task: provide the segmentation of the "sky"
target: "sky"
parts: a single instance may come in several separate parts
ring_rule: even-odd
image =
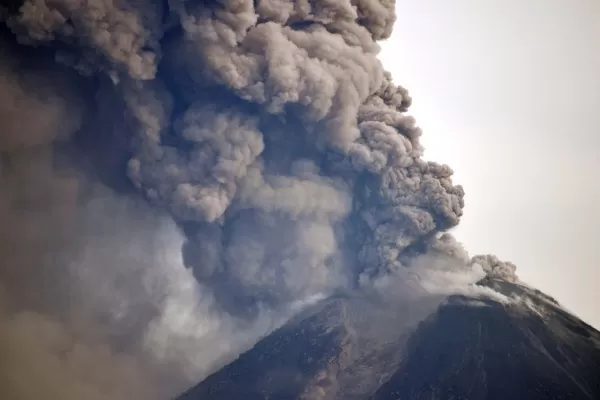
[[[395,82],[407,88],[413,98],[412,112],[424,132],[425,158],[450,165],[455,170],[455,181],[466,188],[465,215],[454,233],[471,254],[492,253],[517,265],[517,272],[522,280],[553,296],[566,308],[596,327],[600,326],[600,144],[600,0],[503,0],[397,0],[397,20],[392,37],[382,45],[381,60],[394,77]]]

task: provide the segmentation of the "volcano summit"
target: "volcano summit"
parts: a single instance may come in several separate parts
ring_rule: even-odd
[[[365,298],[334,297],[313,306],[261,341],[256,346],[232,363],[181,395],[178,400],[243,399],[370,399],[374,400],[421,399],[529,399],[533,400],[568,399],[600,399],[600,333],[564,310],[552,299],[524,285],[486,278],[480,283],[507,295],[509,302],[468,296],[451,296],[431,315],[417,326],[405,329],[410,317],[408,309],[388,308]]]

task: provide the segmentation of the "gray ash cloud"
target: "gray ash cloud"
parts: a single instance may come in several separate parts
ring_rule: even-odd
[[[1,201],[3,280],[21,289],[5,294],[13,314],[27,308],[73,334],[79,314],[75,303],[89,295],[94,314],[118,312],[93,290],[114,292],[126,301],[134,299],[144,312],[120,311],[127,322],[110,320],[109,326],[130,326],[129,315],[141,315],[131,326],[134,332],[155,338],[173,322],[173,299],[181,300],[188,311],[210,316],[225,340],[248,343],[278,322],[274,314],[322,293],[365,285],[410,267],[412,258],[426,252],[455,258],[466,266],[477,262],[486,272],[514,275],[514,269],[491,257],[471,260],[446,231],[458,224],[464,205],[462,188],[452,182],[452,169],[423,159],[419,127],[407,112],[412,100],[405,89],[394,84],[378,59],[378,42],[390,36],[395,18],[395,2],[388,0],[244,0],[198,1],[98,0],[28,0],[1,6],[0,120]],[[126,256],[131,240],[152,243],[161,228],[180,236],[180,273],[160,268],[160,245],[148,250],[147,272]],[[187,295],[143,280],[145,272],[158,282],[175,273],[186,284],[184,263],[199,285]],[[83,253],[102,261],[91,262],[104,273],[80,276],[62,265]],[[203,373],[237,348],[230,343],[217,346],[197,373]],[[127,355],[134,351],[115,334],[107,333],[89,340],[113,350],[120,342]],[[121,272],[121,287],[80,289],[92,280],[110,280]],[[118,228],[104,226],[103,218],[129,221]],[[252,337],[236,337],[239,326],[251,326]],[[112,398],[150,398],[124,390]],[[92,249],[111,248],[113,259],[104,253],[96,255]],[[102,199],[122,206],[92,207]],[[186,335],[204,345],[219,336],[209,339]],[[125,231],[121,242],[106,237]],[[122,269],[102,267],[101,263],[122,264]],[[96,316],[83,324],[101,324]],[[169,217],[172,222],[147,222]],[[176,346],[178,358],[186,353]],[[134,211],[122,204],[137,204]]]

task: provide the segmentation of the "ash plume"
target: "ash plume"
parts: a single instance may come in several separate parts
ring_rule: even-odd
[[[477,255],[471,259],[471,264],[476,264],[481,266],[488,276],[501,279],[510,282],[517,282],[518,278],[516,275],[516,267],[513,263],[500,260],[496,255]]]
[[[0,8],[0,119],[3,125],[0,137],[0,247],[2,283],[0,336],[4,337],[0,367],[10,398],[96,398],[151,399],[172,394],[218,367],[268,332],[305,303],[338,290],[396,285],[399,292],[413,281],[423,290],[423,277],[439,289],[449,280],[465,286],[481,278],[473,266],[490,275],[514,278],[514,267],[490,256],[471,259],[447,231],[458,224],[464,205],[464,189],[452,183],[451,168],[422,159],[421,131],[407,111],[412,101],[406,89],[395,85],[378,59],[378,42],[390,36],[395,18],[394,0],[240,0],[198,1],[98,0],[15,0]],[[26,382],[35,379],[40,392]],[[45,332],[40,339],[31,332]]]

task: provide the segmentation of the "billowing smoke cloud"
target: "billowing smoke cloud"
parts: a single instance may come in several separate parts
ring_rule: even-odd
[[[487,274],[514,281],[514,267],[491,256],[470,258],[446,231],[458,224],[464,204],[462,187],[452,184],[450,167],[423,160],[419,129],[407,110],[412,100],[405,89],[395,85],[377,58],[377,41],[389,37],[395,18],[394,0],[221,0],[217,1],[71,0],[24,0],[1,8],[0,133],[0,255],[2,259],[1,380],[9,398],[161,399],[217,368],[304,304],[341,288],[382,288],[440,294],[458,293]]]
[[[472,258],[471,264],[476,264],[481,266],[488,276],[510,282],[514,282],[518,281],[518,277],[516,275],[516,266],[512,263],[503,261],[494,255],[479,255]]]

